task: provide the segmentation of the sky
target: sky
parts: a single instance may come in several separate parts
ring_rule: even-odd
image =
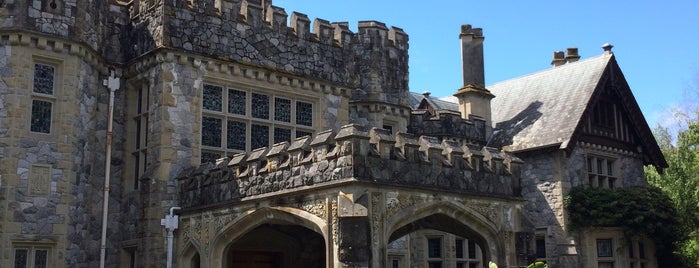
[[[658,124],[668,125],[672,112],[689,107],[698,108],[699,96],[699,0],[662,1],[640,0],[594,0],[582,1],[562,0],[512,1],[502,0],[480,1],[455,0],[439,1],[397,0],[273,0],[273,5],[284,8],[290,17],[292,11],[306,14],[312,20],[319,18],[334,22],[349,22],[351,31],[356,32],[358,21],[374,20],[403,29],[409,36],[409,87],[412,92],[430,91],[433,96],[450,96],[462,85],[459,33],[461,24],[470,24],[475,28],[483,28],[486,85],[551,68],[552,52],[570,47],[578,47],[581,60],[601,54],[603,43],[612,44],[615,56],[651,128]]]

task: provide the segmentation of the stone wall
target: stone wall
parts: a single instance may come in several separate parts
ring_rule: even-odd
[[[248,154],[238,154],[229,159],[221,159],[215,164],[211,163],[205,164],[196,169],[183,173],[179,181],[180,205],[187,208],[206,206],[237,201],[269,193],[280,193],[353,181],[451,191],[480,195],[511,197],[519,196],[519,159],[491,148],[463,145],[427,136],[418,137],[405,134],[390,135],[386,130],[374,128],[369,132],[356,125],[347,125],[336,134],[331,131],[318,133],[314,138],[300,138],[291,143],[280,143],[268,148],[260,148]]]
[[[75,43],[59,43],[54,40],[25,34],[20,39],[13,35],[4,35],[4,41],[0,51],[0,122],[0,141],[2,145],[0,195],[0,202],[4,217],[0,217],[2,252],[0,266],[8,266],[14,243],[45,243],[51,247],[51,263],[55,263],[56,267],[92,267],[99,259],[99,251],[100,237],[105,158],[108,92],[101,84],[98,60],[84,47]],[[32,106],[32,81],[36,61],[55,66],[54,94],[49,98],[52,103],[52,121],[50,134],[35,133],[28,131]],[[113,147],[110,214],[111,224],[109,229],[108,254],[117,256],[120,237],[120,225],[117,219],[121,200],[119,189],[123,158],[121,141],[115,139]],[[123,135],[123,118],[116,109],[115,136]],[[117,95],[117,106],[122,105],[121,97]]]
[[[220,6],[214,6],[211,0],[179,1],[162,3],[158,1],[132,1],[131,12],[134,27],[127,35],[133,45],[123,50],[132,57],[137,57],[160,47],[165,47],[224,60],[247,63],[297,75],[329,82],[359,90],[354,92],[353,99],[379,101],[407,106],[408,80],[408,36],[398,27],[387,28],[382,22],[368,21],[359,22],[358,33],[352,33],[347,23],[331,23],[322,19],[315,19],[311,33],[311,22],[305,14],[291,13],[290,26],[287,25],[287,13],[281,8],[272,6],[270,1],[250,0],[220,1]]]
[[[464,143],[476,144],[482,146],[486,145],[486,124],[484,120],[476,119],[465,119],[461,118],[461,114],[457,112],[447,111],[437,111],[435,115],[431,115],[427,110],[416,110],[411,113],[408,128],[408,132],[418,135],[425,135],[451,139]]]

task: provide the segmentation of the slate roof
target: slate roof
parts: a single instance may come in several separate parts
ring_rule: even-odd
[[[488,146],[500,147],[507,146],[509,151],[517,151],[554,146],[566,148],[587,107],[592,95],[613,55],[609,54],[603,54],[598,56],[560,66],[521,77],[497,83],[486,87],[496,96],[491,102],[492,115],[495,131]]]
[[[419,106],[423,99],[428,102],[429,105],[435,110],[446,110],[458,112],[459,110],[458,103],[455,97],[453,97],[453,100],[447,97],[441,98],[434,97],[429,95],[414,92],[410,92],[409,97],[409,102],[412,109],[418,109]]]

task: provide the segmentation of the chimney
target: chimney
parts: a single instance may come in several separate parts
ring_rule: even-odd
[[[580,56],[578,54],[578,48],[567,48],[565,59],[566,63],[570,63],[578,61],[580,58]]]
[[[604,54],[613,54],[612,49],[613,47],[614,46],[608,43],[606,43],[602,45],[603,51],[604,49]]]
[[[459,108],[462,118],[467,119],[473,118],[486,121],[486,137],[489,137],[492,131],[491,112],[490,101],[494,96],[490,91],[485,88],[484,73],[483,43],[484,39],[481,28],[472,28],[472,25],[461,25],[460,41],[461,39],[462,57],[463,85],[454,95],[459,100]]]
[[[551,64],[553,67],[557,67],[562,65],[566,63],[565,57],[565,53],[562,51],[555,51],[553,54],[553,58],[551,62]]]

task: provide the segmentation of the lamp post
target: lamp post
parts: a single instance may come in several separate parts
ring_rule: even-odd
[[[106,86],[110,89],[110,95],[108,113],[107,141],[105,167],[105,172],[103,202],[102,229],[101,237],[100,258],[100,268],[104,268],[105,264],[106,250],[106,240],[107,230],[108,212],[109,190],[111,161],[112,139],[113,117],[114,104],[115,92],[120,86],[119,78],[115,76],[115,71],[110,68],[110,76],[102,82]]]

